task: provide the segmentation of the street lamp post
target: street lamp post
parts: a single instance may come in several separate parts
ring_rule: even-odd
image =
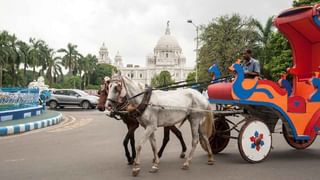
[[[196,82],[198,82],[198,59],[199,61],[198,55],[199,57],[199,51],[198,53],[199,49],[199,28],[195,23],[194,24],[192,20],[187,20],[187,23],[191,23],[196,29]]]

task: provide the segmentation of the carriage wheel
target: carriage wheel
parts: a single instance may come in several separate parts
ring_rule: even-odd
[[[307,148],[315,141],[316,137],[317,136],[311,137],[310,138],[310,139],[306,141],[295,141],[293,137],[294,136],[289,135],[288,131],[287,131],[285,126],[283,124],[282,129],[283,135],[287,143],[292,147],[296,149],[305,149]]]
[[[243,159],[251,163],[257,163],[262,161],[267,158],[271,150],[272,138],[270,131],[267,125],[263,122],[258,120],[253,120],[255,121],[249,121],[244,124],[241,129],[239,134],[238,141],[238,147],[241,155]]]
[[[225,131],[229,129],[230,129],[229,124],[225,121],[225,117],[220,117],[219,119],[214,122],[215,123],[215,127],[212,131],[212,135],[213,136],[209,137],[209,141],[212,152],[212,153],[217,154],[223,150],[225,149],[229,142],[230,138],[230,131]],[[202,148],[206,151],[207,151],[207,149],[203,141],[200,138],[200,143]]]
[[[219,119],[215,121],[215,127],[216,131],[215,135],[214,135],[209,138],[209,142],[213,153],[216,154],[224,150],[228,144],[230,139],[230,131],[225,131],[231,128],[230,127],[228,123],[226,122],[225,117],[220,117]]]

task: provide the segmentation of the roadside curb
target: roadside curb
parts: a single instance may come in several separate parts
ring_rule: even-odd
[[[42,128],[60,123],[62,119],[62,115],[60,112],[58,115],[46,119],[33,122],[31,122],[23,124],[19,124],[8,126],[0,127],[0,136],[4,136],[26,132],[33,130]]]

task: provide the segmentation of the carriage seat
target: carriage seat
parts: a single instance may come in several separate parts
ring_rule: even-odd
[[[297,78],[297,81],[301,82],[305,82],[310,80],[311,77],[312,79],[313,73],[311,72],[299,72],[297,68],[293,67],[291,68],[287,68],[287,73],[291,74]]]

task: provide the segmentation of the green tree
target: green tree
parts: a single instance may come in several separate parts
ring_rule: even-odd
[[[199,73],[198,73],[200,81],[209,79],[210,78],[207,72],[208,68],[213,64],[218,64],[221,70],[223,74],[227,74],[227,67],[234,63],[236,59],[240,57],[240,54],[244,48],[258,49],[259,34],[256,30],[256,24],[254,19],[250,18],[243,18],[236,14],[235,14],[231,16],[223,16],[213,19],[208,25],[202,26],[201,31],[200,37],[202,46],[200,49],[199,58]]]
[[[264,64],[267,63],[268,63],[268,61],[272,55],[271,54],[268,48],[266,47],[269,41],[270,41],[271,35],[273,31],[274,26],[273,25],[273,16],[271,17],[269,17],[264,27],[259,21],[255,21],[255,23],[257,27],[259,35],[260,47],[260,54],[259,59],[262,72],[263,74]]]
[[[279,79],[281,74],[286,73],[287,68],[292,66],[292,54],[291,49],[289,43],[285,38],[283,35],[278,32],[274,32],[271,36],[270,40],[267,44],[266,47],[272,56],[270,56],[270,58],[269,62],[265,64],[265,69],[266,71],[265,76],[269,79],[276,81]]]
[[[9,35],[7,31],[2,31],[0,34],[0,87],[2,87],[3,83],[3,71],[8,61],[9,53],[8,43],[8,39]]]
[[[159,75],[155,75],[151,80],[151,84],[153,87],[164,86],[168,84],[174,83],[174,79],[173,81],[170,73],[171,72],[165,71],[161,71]]]
[[[77,75],[79,68],[79,64],[78,60],[80,59],[82,55],[77,51],[77,45],[74,45],[68,42],[67,49],[63,49],[63,48],[57,51],[65,54],[62,58],[62,63],[65,67],[65,68],[69,70],[68,74],[71,75]]]
[[[21,53],[21,56],[24,68],[23,67],[23,71],[24,69],[23,74],[26,75],[26,73],[28,66],[30,57],[29,56],[30,46],[26,43],[20,40],[20,41],[17,42],[18,47]]]
[[[95,71],[93,71],[90,77],[90,84],[95,85],[100,85],[104,77],[107,76],[111,77],[113,72],[115,72],[117,71],[116,67],[113,66],[109,64],[98,64],[96,67]]]
[[[67,75],[64,80],[64,82],[62,88],[68,88],[81,89],[81,77],[77,76],[69,75]]]
[[[45,43],[41,44],[39,48],[41,56],[39,63],[39,65],[41,68],[39,72],[39,76],[45,76],[45,73],[44,73],[47,69],[48,68],[48,64],[50,60],[52,53],[53,49],[49,48],[49,46],[44,42]]]
[[[44,59],[44,56],[42,50],[41,52],[41,47],[46,43],[42,40],[37,40],[34,38],[30,38],[29,40],[30,44],[29,57],[30,59],[29,63],[33,70],[33,78],[35,81],[36,77],[35,75],[36,71],[36,67],[40,66],[41,62],[41,59]]]
[[[313,5],[317,3],[320,3],[320,0],[294,0],[293,5],[295,7],[307,5]]]
[[[18,69],[21,62],[22,61],[21,54],[18,48],[18,41],[17,37],[13,34],[14,35],[10,35],[8,39],[9,41],[8,48],[9,46],[8,66],[10,67],[9,70],[10,74],[12,77],[12,83],[15,87],[17,84],[17,79]]]
[[[51,49],[50,49],[48,58],[47,63],[46,76],[51,87],[52,83],[56,83],[57,78],[61,76],[63,76],[62,67],[61,57],[55,56],[55,52]]]
[[[195,77],[196,73],[195,72],[191,72],[187,75],[187,79],[186,80],[191,82],[195,81],[194,82],[196,81]]]
[[[81,71],[83,86],[86,86],[90,84],[90,78],[93,72],[95,71],[97,62],[98,60],[95,55],[88,54],[87,56],[80,58],[79,62]],[[83,71],[83,76],[82,74]]]

